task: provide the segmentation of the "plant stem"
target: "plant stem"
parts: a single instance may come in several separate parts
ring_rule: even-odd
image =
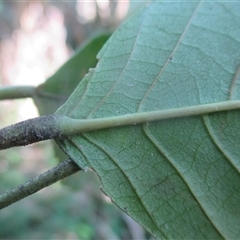
[[[13,86],[9,87],[4,87],[0,88],[0,100],[14,99],[25,98],[32,98],[36,93],[36,88],[31,86]]]
[[[233,110],[240,109],[240,99],[235,101],[227,101],[200,105],[185,107],[154,111],[136,113],[118,116],[104,118],[86,119],[74,119],[67,117],[63,117],[59,118],[59,127],[62,131],[64,135],[70,135],[90,131],[108,128],[118,127],[120,126],[141,124],[156,121],[167,119],[175,118],[188,117],[213,113],[217,112]]]
[[[0,130],[0,150],[6,149],[15,146],[22,146],[41,141],[43,140],[60,138],[62,137],[61,128],[60,130],[57,123],[59,117],[56,115],[50,115],[48,116],[44,116],[27,120],[10,126],[4,128]]]
[[[0,195],[0,209],[2,209],[38,191],[52,184],[73,174],[81,170],[71,159],[69,159],[59,164],[55,167],[40,175],[12,189],[11,189]]]
[[[0,130],[0,150],[16,146],[21,146],[44,140],[51,139],[64,138],[64,136],[78,134],[85,132],[103,129],[123,126],[140,124],[174,118],[189,117],[199,115],[204,115],[217,112],[240,109],[240,99],[235,101],[227,101],[201,105],[163,110],[136,113],[104,118],[86,119],[74,119],[66,116],[54,115],[45,116],[27,120],[5,128]]]

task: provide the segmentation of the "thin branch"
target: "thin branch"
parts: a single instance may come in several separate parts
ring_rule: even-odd
[[[33,97],[36,93],[36,88],[32,86],[12,86],[10,87],[4,87],[0,88],[0,100],[14,99],[27,98],[33,98]]]
[[[10,148],[16,146],[22,146],[41,141],[51,139],[61,138],[62,134],[58,126],[57,122],[59,117],[55,115],[50,115],[48,116],[44,116],[31,119],[24,121],[18,123],[4,128],[0,130],[0,150]]]
[[[63,162],[59,164],[55,167],[40,175],[28,181],[23,184],[11,189],[0,195],[0,209],[2,209],[34,193],[52,184],[73,174],[81,170],[78,165],[77,165],[70,159],[68,159]]]

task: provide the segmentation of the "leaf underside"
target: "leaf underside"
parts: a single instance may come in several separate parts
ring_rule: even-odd
[[[62,149],[81,167],[94,169],[102,181],[102,190],[124,211],[150,231],[156,238],[185,239],[203,239],[240,238],[240,173],[240,123],[238,110],[202,116],[168,120],[152,123],[102,130],[69,137],[58,142]],[[190,2],[166,3],[149,3],[115,32],[98,55],[99,62],[96,68],[88,73],[68,100],[56,113],[78,119],[107,117],[139,112],[182,107],[236,99],[240,99],[239,85],[240,81],[240,4],[236,2]]]

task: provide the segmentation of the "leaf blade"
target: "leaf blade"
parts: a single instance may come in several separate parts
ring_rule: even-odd
[[[134,126],[103,130],[72,137],[58,142],[72,158],[82,167],[90,166],[97,172],[103,184],[103,191],[122,209],[148,229],[152,234],[162,238],[206,238],[210,239],[235,238],[240,237],[239,226],[240,207],[236,200],[240,198],[237,188],[240,182],[236,152],[239,141],[233,131],[238,124],[239,114],[235,113],[225,113],[223,119],[220,113],[209,116],[167,120],[156,123],[147,123],[142,126]],[[63,107],[58,110],[57,114],[67,115],[73,118],[90,118],[114,116],[137,112],[174,108],[229,100],[231,87],[240,64],[238,31],[240,15],[235,12],[235,6],[228,3],[179,3],[152,3],[142,10],[118,30],[107,43],[99,56],[100,60],[95,70],[89,76],[87,88],[81,100],[75,102],[74,95]],[[233,125],[224,141],[222,136],[227,131],[231,120]],[[230,153],[223,154],[226,145]],[[232,136],[231,145],[225,143]],[[230,154],[234,156],[233,160],[227,159]],[[215,131],[222,145],[217,142]]]

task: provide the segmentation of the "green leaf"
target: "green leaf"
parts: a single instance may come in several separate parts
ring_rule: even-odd
[[[51,76],[42,84],[37,88],[37,95],[34,99],[36,105],[39,111],[40,115],[48,115],[53,113],[65,102],[87,72],[91,68],[95,67],[97,62],[96,56],[104,44],[107,40],[111,34],[104,33],[93,37],[81,46],[69,60],[60,67],[58,71]]]
[[[63,150],[81,167],[94,169],[102,181],[102,189],[112,200],[118,206],[158,238],[181,239],[240,239],[240,233],[240,150],[240,131],[239,110],[194,117],[187,117],[137,125],[107,129],[71,136],[57,141]],[[99,62],[96,68],[87,75],[66,103],[55,113],[78,119],[88,119],[123,115],[133,113],[184,107],[240,99],[239,88],[240,74],[240,2],[180,2],[170,3],[160,2],[148,4],[115,32],[98,55]]]

